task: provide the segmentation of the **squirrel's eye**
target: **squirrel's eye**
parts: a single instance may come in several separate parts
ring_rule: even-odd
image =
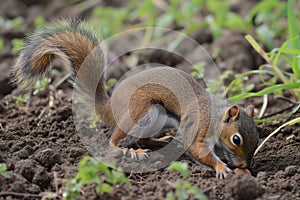
[[[242,139],[240,135],[241,134],[234,134],[231,139],[233,144],[237,146],[241,146],[242,144]]]

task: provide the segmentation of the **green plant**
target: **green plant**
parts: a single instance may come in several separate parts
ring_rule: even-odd
[[[197,15],[200,11],[200,10],[204,8],[204,1],[202,0],[196,0],[184,1],[176,0],[172,0],[167,4],[161,8],[164,12],[160,15],[157,18],[154,23],[156,27],[167,27],[173,25],[171,24],[175,24],[178,26],[184,27],[184,32],[186,33],[190,33],[195,30],[201,27],[205,27],[205,22],[202,22],[197,19]]]
[[[191,75],[196,78],[199,79],[203,78],[205,67],[205,62],[200,62],[196,64],[193,66],[193,71]]]
[[[226,92],[230,92],[233,96],[238,93],[242,93],[242,95],[231,98],[232,101],[236,101],[241,98],[246,98],[247,94],[253,87],[253,85],[247,86],[243,86],[249,75],[255,74],[259,74],[261,78],[266,74],[274,76],[268,80],[261,80],[265,85],[270,86],[275,84],[278,78],[285,83],[287,82],[294,83],[298,81],[297,79],[291,79],[289,74],[278,66],[286,66],[282,61],[292,65],[293,73],[299,78],[299,44],[295,46],[299,41],[299,23],[292,8],[295,1],[288,1],[288,3],[278,0],[263,0],[257,3],[248,13],[246,17],[246,22],[240,17],[230,10],[231,1],[225,1],[213,0],[209,1],[199,0],[190,0],[186,1],[180,0],[172,0],[162,3],[158,3],[154,1],[148,0],[139,1],[135,0],[131,1],[125,6],[121,8],[117,7],[99,7],[96,1],[89,0],[82,2],[78,1],[78,8],[83,9],[93,8],[93,15],[98,19],[93,21],[95,26],[101,25],[105,38],[117,33],[124,29],[124,26],[133,24],[133,27],[158,26],[159,27],[171,27],[175,24],[183,32],[188,34],[197,29],[204,27],[216,27],[220,32],[224,28],[237,29],[242,31],[269,25],[269,29],[275,30],[276,34],[272,34],[275,38],[279,34],[284,37],[288,32],[291,40],[281,46],[281,48],[275,48],[267,54],[250,35],[246,37],[256,50],[261,53],[268,63],[259,69],[254,71],[235,76],[235,80],[226,88]],[[208,21],[213,20],[213,22],[201,21],[197,20],[197,15],[203,10],[208,11]],[[280,90],[286,86],[281,85],[273,88],[269,88],[262,92],[250,95],[261,95],[265,92],[280,92]],[[171,45],[173,50],[183,39],[177,37]],[[212,90],[216,90],[220,86],[215,82],[210,83]],[[281,21],[285,21],[285,16],[288,16],[288,30]],[[270,38],[266,32],[260,32],[259,38],[263,37]],[[201,77],[201,73],[197,72],[196,68],[192,75],[196,77]],[[222,79],[232,76],[231,72],[226,72]],[[145,37],[145,41],[149,41],[151,34],[151,30]],[[291,84],[291,87],[297,87],[297,84]],[[264,45],[269,43],[263,41]],[[288,75],[288,79],[283,77]],[[292,48],[288,47],[292,44]]]
[[[38,28],[44,26],[46,22],[44,17],[40,16],[39,16],[35,18],[34,23],[35,28]]]
[[[107,38],[124,30],[124,26],[127,25],[134,27],[154,27],[169,28],[175,26],[180,27],[181,31],[186,34],[189,34],[198,29],[206,27],[210,28],[215,37],[221,37],[223,28],[227,28],[242,31],[251,29],[251,23],[245,23],[244,19],[230,10],[230,1],[224,1],[214,0],[210,1],[200,0],[190,0],[186,1],[180,0],[173,0],[166,2],[157,2],[150,0],[136,1],[138,0],[132,0],[125,6],[121,7],[107,7],[95,6],[94,1],[87,1],[79,4],[81,9],[86,9],[94,7],[92,12],[95,19],[90,22],[96,27],[101,26],[101,31],[104,38]],[[147,44],[153,33],[152,34],[153,29],[148,29],[144,37],[143,45]],[[209,10],[211,12],[205,18],[205,20],[199,20],[198,16],[200,12]]]
[[[33,95],[36,95],[45,89],[47,85],[51,82],[51,79],[49,78],[45,78],[41,80],[37,80],[34,86]],[[30,93],[24,93],[23,95],[19,96],[14,96],[13,98],[16,102],[17,105],[21,103],[26,103],[30,97]]]
[[[207,15],[206,17],[206,21],[215,38],[222,36],[222,31],[224,28],[229,29],[241,31],[245,31],[250,30],[251,26],[249,23],[245,23],[245,20],[237,14],[231,11],[229,7],[231,2],[227,1],[211,0],[210,1],[206,1],[206,8],[214,15]]]
[[[10,174],[7,173],[7,165],[4,163],[0,163],[0,175],[1,175],[6,178],[10,178]]]
[[[254,70],[246,73],[247,74],[259,74],[261,81],[266,87],[260,91],[254,92],[245,92],[228,99],[231,101],[237,101],[246,98],[266,95],[267,94],[273,94],[279,96],[283,96],[283,90],[288,90],[290,94],[298,103],[290,113],[261,120],[256,120],[256,122],[260,122],[273,121],[279,118],[286,117],[290,117],[300,109],[299,99],[300,101],[300,42],[299,27],[297,17],[294,12],[294,8],[295,0],[287,0],[288,33],[289,39],[284,42],[279,48],[275,48],[268,52],[264,51],[262,47],[258,43],[252,36],[246,34],[246,39],[259,54],[263,57],[267,64],[260,66],[258,70]],[[290,126],[300,122],[300,118],[298,117],[285,123],[272,132],[258,147],[255,152],[254,155],[258,153],[258,152],[268,140],[286,126]],[[265,5],[265,2],[259,6]],[[269,75],[264,77],[263,75]]]
[[[230,70],[226,70],[218,79],[208,79],[206,83],[207,84],[207,88],[209,92],[218,96],[221,98],[225,98],[226,93],[224,91],[225,89],[223,84],[224,80],[230,77],[234,76],[234,72]],[[235,84],[236,89],[235,90],[236,91],[238,87],[241,91],[243,86],[244,85],[239,84]],[[235,81],[236,80],[240,83],[242,81],[238,81],[241,78],[236,77]],[[233,92],[234,90],[230,90],[230,92]],[[228,86],[227,90],[229,88]]]
[[[273,76],[267,80],[263,79],[263,76],[260,76],[262,83],[266,85],[267,87],[257,92],[246,92],[229,98],[230,101],[237,101],[241,99],[258,96],[263,96],[264,94],[268,94],[273,93],[278,95],[282,95],[282,91],[286,89],[290,91],[291,95],[298,101],[300,97],[300,75],[299,71],[300,64],[298,55],[300,54],[300,49],[289,48],[288,45],[292,42],[298,38],[293,38],[286,41],[282,45],[279,49],[275,49],[268,53],[266,53],[250,35],[247,35],[246,38],[249,42],[260,55],[266,60],[267,64],[261,66],[259,70],[251,71],[247,73],[258,74],[262,75],[267,74]],[[278,66],[283,62],[285,67],[292,69],[292,72],[288,72]],[[279,80],[283,82],[279,84],[277,82]]]
[[[93,10],[93,15],[98,18],[97,22],[95,19],[94,24],[96,25],[99,23],[101,23],[101,31],[103,35],[104,38],[107,38],[122,31],[123,24],[126,18],[126,9],[121,9],[123,8],[118,9],[107,7],[98,7]],[[111,24],[112,20],[114,23],[114,25]]]
[[[262,82],[267,87],[257,92],[248,92],[237,95],[228,99],[232,101],[237,101],[241,99],[273,93],[278,95],[282,95],[282,90],[288,90],[293,97],[294,97],[297,102],[300,98],[300,47],[299,28],[293,8],[294,0],[288,0],[288,13],[289,35],[290,39],[289,39],[282,44],[281,47],[273,49],[269,52],[265,52],[262,47],[258,44],[252,36],[248,35],[245,37],[248,41],[257,52],[263,57],[266,62],[267,63],[263,65],[257,70],[248,73],[259,74]],[[263,78],[262,74],[267,74],[270,76],[267,80]],[[278,81],[283,82],[278,84]]]
[[[49,78],[44,78],[41,80],[37,80],[34,87],[33,95],[36,95],[40,92],[44,90],[51,81],[51,79]]]
[[[188,1],[172,0],[162,8],[160,8],[164,10],[163,14],[159,15],[156,20],[154,24],[159,27],[167,27],[173,24],[183,28],[182,33],[189,34],[196,30],[200,28],[208,27],[212,32],[214,37],[217,38],[221,36],[224,28],[242,31],[249,30],[251,26],[247,23],[245,23],[244,19],[230,10],[230,1],[226,1],[212,0],[208,1],[200,0],[190,0]],[[206,15],[204,20],[199,20],[197,17],[198,13],[205,10],[209,10],[210,14]]]
[[[39,92],[43,91],[46,87],[51,81],[51,79],[49,78],[45,78],[41,80],[38,80],[35,84],[34,88],[33,95],[37,95]],[[16,102],[17,105],[21,103],[26,103],[30,97],[30,93],[25,93],[22,95],[18,96],[14,96],[13,98]]]
[[[2,30],[6,30],[13,29],[22,32],[24,32],[25,29],[23,23],[23,18],[21,17],[17,17],[12,19],[8,19],[0,15],[0,29]],[[12,50],[10,51],[14,54],[17,54],[23,45],[23,40],[21,39],[15,38],[11,40]],[[3,49],[5,45],[3,39],[0,39],[0,49]]]
[[[168,192],[166,198],[168,200],[174,200],[176,199],[181,200],[185,200],[190,198],[190,196],[194,195],[195,198],[199,200],[207,200],[207,198],[198,187],[194,186],[193,186],[188,182],[176,181],[170,185],[175,189],[174,193],[173,191]],[[183,178],[185,178],[189,177],[190,173],[187,163],[177,162],[173,162],[168,168],[168,170],[173,170],[178,171]]]
[[[17,54],[21,49],[23,47],[23,43],[24,43],[22,39],[14,38],[16,39],[12,39],[11,42],[12,46],[12,50],[11,50],[13,54]]]
[[[87,156],[82,159],[80,163],[78,172],[75,177],[67,180],[65,180],[66,186],[63,192],[63,197],[66,199],[76,199],[76,197],[80,195],[81,189],[84,185],[96,184],[96,192],[101,194],[104,193],[108,193],[112,191],[114,186],[118,184],[123,183],[127,185],[131,185],[125,176],[123,171],[114,167],[113,165],[105,163],[96,158],[87,157]]]
[[[187,163],[179,162],[173,162],[167,169],[171,171],[173,170],[179,172],[181,176],[185,178],[189,177],[190,173],[190,171],[189,171]]]
[[[93,128],[92,129],[96,127],[97,122],[99,122],[101,118],[99,115],[93,114],[95,115],[91,115],[88,119],[90,121],[89,128]]]
[[[272,49],[274,37],[284,37],[286,34],[287,27],[283,21],[282,21],[286,15],[287,3],[279,0],[264,0],[257,3],[248,13],[246,18],[248,23],[253,23],[255,27],[255,31],[260,41],[264,43],[268,50]]]
[[[0,38],[0,50],[3,50],[5,48],[5,44],[4,39]]]
[[[28,93],[26,93],[20,96],[15,96],[12,98],[16,101],[16,105],[20,104],[21,103],[26,103],[30,96],[30,94]]]
[[[124,26],[126,23],[132,16],[133,11],[137,8],[138,2],[137,0],[132,0],[128,5],[121,8],[96,6],[93,10],[92,14],[95,19],[91,21],[92,25],[96,27],[101,26],[101,30],[103,38],[107,38],[120,32],[124,29]],[[90,6],[86,6],[87,8]],[[91,4],[93,3],[92,1]]]
[[[0,16],[0,28],[4,30],[13,29],[19,30],[20,31],[24,31],[23,20],[23,18],[21,17],[17,17],[12,19],[8,19],[2,16]]]
[[[249,75],[250,75],[255,72],[247,72],[240,74],[234,74],[234,72],[230,70],[226,70],[225,72],[220,75],[217,79],[205,79],[207,88],[208,91],[213,94],[216,95],[221,98],[225,98],[227,96],[225,95],[234,96],[238,94],[245,93],[250,91],[254,88],[254,84],[250,84],[248,85],[244,83],[249,79]],[[205,72],[205,63],[200,62],[193,67],[193,71],[191,75],[196,78],[199,79],[203,78],[203,76]],[[233,81],[226,87],[225,88],[223,82],[229,78],[233,78]]]
[[[115,78],[110,78],[106,81],[105,85],[105,89],[108,90],[110,90],[112,86],[116,84],[118,80]]]
[[[56,76],[61,73],[59,70],[55,69],[51,69],[51,73],[50,71],[51,75],[52,75]]]

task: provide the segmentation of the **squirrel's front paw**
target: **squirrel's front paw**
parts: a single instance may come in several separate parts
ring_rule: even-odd
[[[247,175],[252,175],[250,171],[247,169],[236,168],[232,171],[234,171],[234,173],[246,174]]]
[[[229,168],[223,163],[218,163],[215,168],[216,172],[216,177],[219,179],[225,179],[229,173],[232,173],[232,170]]]

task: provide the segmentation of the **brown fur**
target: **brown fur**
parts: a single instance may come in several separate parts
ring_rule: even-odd
[[[95,100],[95,107],[96,113],[100,115],[103,121],[113,128],[114,131],[110,140],[110,145],[115,149],[124,153],[129,153],[134,158],[141,158],[147,156],[147,151],[142,149],[135,150],[119,146],[119,142],[127,136],[127,134],[134,126],[149,110],[153,104],[161,104],[167,111],[172,113],[180,118],[180,128],[184,143],[187,148],[189,153],[194,159],[203,164],[213,167],[216,171],[219,178],[224,178],[230,170],[225,163],[218,159],[211,150],[211,143],[210,138],[217,138],[236,155],[237,162],[245,160],[251,160],[253,148],[249,142],[257,143],[258,137],[249,135],[247,131],[242,137],[250,137],[246,147],[237,147],[230,143],[230,139],[231,135],[238,132],[238,126],[243,125],[240,121],[240,107],[234,106],[229,109],[231,105],[225,101],[216,98],[212,96],[190,75],[182,71],[170,68],[158,68],[154,69],[148,73],[141,73],[124,80],[114,91],[111,98],[108,97],[104,88],[104,81],[102,76],[99,83],[95,82],[105,63],[102,59],[102,50],[97,49],[88,34],[74,29],[72,32],[68,31],[51,34],[39,43],[32,53],[30,61],[25,55],[31,49],[31,43],[24,48],[14,67],[15,74],[19,80],[25,79],[32,76],[39,76],[35,72],[42,72],[49,64],[52,58],[56,55],[60,56],[65,63],[69,62],[76,74],[79,70],[84,71],[77,76],[83,90]],[[251,119],[247,116],[243,116],[247,124],[254,130]],[[253,115],[253,108],[248,108],[244,111],[251,116]],[[164,142],[164,139],[158,140],[153,139],[152,142]],[[92,93],[96,84],[96,95]],[[188,84],[188,88],[184,87],[182,83]],[[187,93],[185,89],[191,89]],[[185,103],[181,105],[183,99]],[[100,64],[100,70],[97,68]],[[158,84],[162,80],[162,84]]]
[[[93,43],[85,36],[82,35],[78,33],[70,33],[66,32],[68,33],[62,33],[54,35],[48,39],[54,44],[52,45],[62,48],[63,51],[68,52],[68,56],[72,58],[72,62],[76,67],[76,71],[78,71],[81,65],[85,59],[89,54],[95,47]],[[80,41],[81,42],[76,42],[76,41]]]

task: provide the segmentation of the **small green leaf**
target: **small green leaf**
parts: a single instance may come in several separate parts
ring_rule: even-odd
[[[177,188],[176,193],[177,199],[180,200],[187,200],[188,198],[188,194],[185,188],[183,187],[179,187],[181,188]]]
[[[125,176],[125,174],[120,170],[116,169],[113,165],[104,163],[98,158],[93,158],[86,156],[80,161],[78,172],[75,177],[66,181],[67,185],[62,196],[68,199],[73,199],[80,194],[81,188],[84,185],[96,184],[96,191],[100,193],[111,192],[114,185],[121,183],[126,183],[124,184],[131,185]]]
[[[173,162],[168,168],[168,170],[173,170],[178,171],[181,175],[182,176],[185,178],[186,178],[190,175],[190,171],[189,171],[187,163],[179,162]]]
[[[115,78],[110,78],[106,81],[105,85],[105,89],[107,90],[111,89],[111,86],[117,83],[118,80]]]
[[[176,199],[174,193],[171,191],[167,193],[166,200],[175,200]]]
[[[22,24],[24,20],[22,17],[17,17],[15,18],[11,21],[12,27],[17,29],[18,30],[22,29]]]
[[[33,92],[34,95],[36,95],[40,92],[44,90],[49,83],[51,82],[51,78],[44,78],[44,79],[36,81],[35,86],[35,90]]]
[[[34,23],[35,27],[38,28],[44,26],[46,21],[45,22],[45,18],[41,16],[39,16],[35,18]]]
[[[267,17],[262,17],[262,15],[266,16],[267,11],[268,12],[271,12],[274,8],[278,7],[279,3],[278,0],[266,0],[264,1],[260,1],[253,6],[253,7],[248,13],[247,20],[248,18],[249,23],[251,23],[255,16],[255,24],[259,24],[263,22],[263,21]],[[261,15],[258,17],[256,16]]]
[[[265,44],[268,50],[272,48],[273,44],[273,42],[274,32],[268,27],[270,26],[267,26],[263,24],[263,25],[260,26],[256,28],[256,32],[261,41]]]
[[[5,44],[4,39],[0,38],[0,50],[3,50],[5,46]]]
[[[96,189],[97,193],[101,193],[100,194],[104,193],[108,193],[112,191],[112,187],[108,184],[106,183],[102,183],[101,185],[100,183]]]
[[[156,26],[159,27],[166,27],[170,25],[174,22],[174,16],[170,13],[165,13],[160,16],[159,17],[156,21]]]
[[[213,16],[210,15],[205,18],[208,25],[212,33],[214,38],[217,39],[215,38],[219,38],[223,35],[223,31],[219,24],[216,22]]]
[[[248,92],[254,89],[255,85],[254,84],[250,84],[246,86],[246,92]]]
[[[1,175],[6,178],[10,178],[11,177],[10,174],[9,174],[5,171],[7,171],[7,165],[4,163],[0,163],[0,175]]]
[[[90,129],[96,128],[97,122],[100,122],[101,118],[101,116],[94,114],[92,115],[87,119],[90,121],[89,128],[92,128]]]
[[[5,172],[7,169],[7,165],[4,163],[0,163],[0,172]]]
[[[60,74],[60,71],[56,69],[52,69],[51,71],[51,75],[53,75],[58,76],[56,75]]]
[[[17,100],[16,101],[17,106],[19,103],[26,103],[30,96],[30,94],[28,93],[26,93],[20,96],[15,97],[14,95],[13,99]]]
[[[244,31],[249,30],[250,26],[246,23],[244,22],[246,21],[237,14],[229,11],[226,14],[226,19],[225,28],[229,28],[230,29]]]
[[[13,54],[16,54],[20,51],[23,46],[23,40],[21,39],[16,38],[12,40],[11,39],[12,49],[13,50],[11,50]]]
[[[207,200],[207,198],[198,187],[192,186],[191,188],[190,186],[189,193],[194,194],[197,199],[200,200]]]
[[[128,180],[125,176],[123,171],[116,170],[112,170],[112,184],[115,185],[119,183],[124,183],[128,185],[130,185],[129,181]]]

